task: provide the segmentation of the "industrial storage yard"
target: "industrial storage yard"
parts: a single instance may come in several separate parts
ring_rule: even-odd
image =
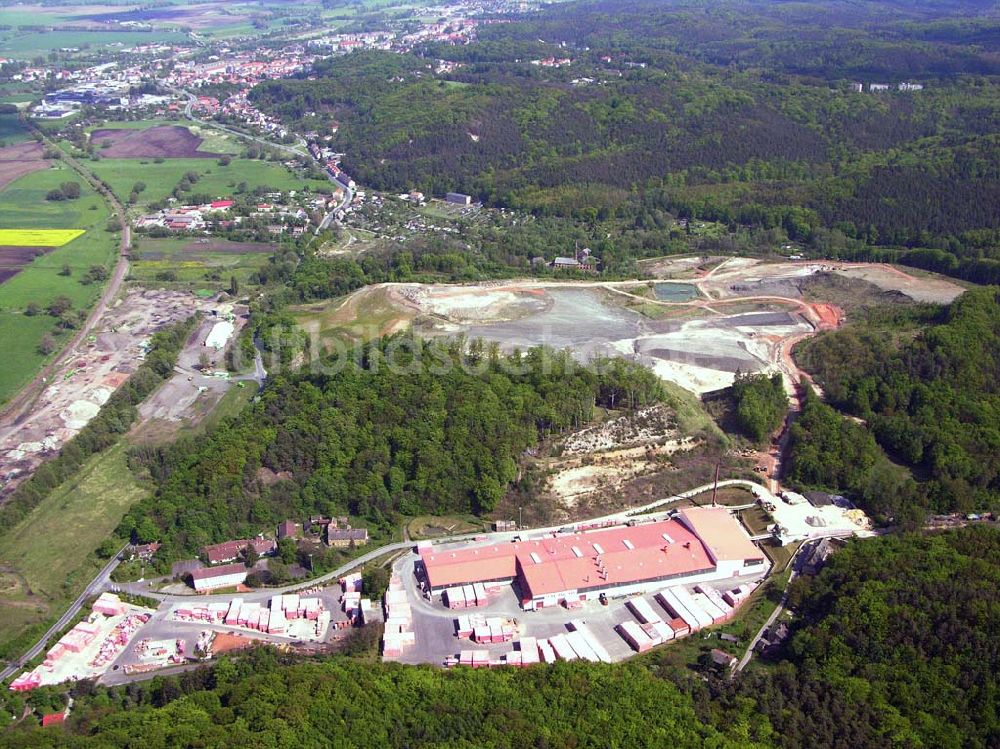
[[[214,306],[214,302],[181,292],[138,290],[129,293],[103,316],[87,339],[65,359],[65,366],[56,372],[28,415],[17,423],[4,425],[0,430],[0,492],[8,493],[40,464],[80,431],[98,412],[100,408],[142,362],[151,337],[157,330],[197,313],[208,313]]]
[[[636,521],[585,530],[541,531],[496,541],[421,546],[395,563],[388,593],[383,657],[403,662],[495,666],[582,659],[612,662],[732,618],[770,570],[769,561],[727,509],[693,508]]]
[[[486,535],[418,542],[403,549],[400,543],[369,553],[371,560],[391,550],[397,553],[382,606],[370,598],[357,571],[329,581],[276,590],[239,587],[234,592],[174,595],[153,592],[140,584],[110,584],[111,590],[139,592],[162,600],[156,610],[124,603],[115,593],[101,593],[87,616],[47,649],[43,663],[20,674],[10,688],[19,690],[91,677],[111,686],[171,667],[193,665],[231,650],[261,644],[312,653],[334,651],[353,628],[382,623],[382,655],[386,660],[452,666],[517,666],[579,659],[611,663],[732,620],[772,571],[772,563],[743,526],[734,507],[692,506],[686,500],[707,490],[704,486],[629,511],[559,527],[502,531]],[[719,483],[749,487],[785,542],[869,533],[865,516],[838,498],[818,503],[790,493],[779,499],[759,485],[732,480]]]
[[[155,610],[125,603],[114,593],[103,592],[94,603],[90,612],[47,650],[43,663],[20,674],[11,684],[11,690],[25,691],[46,685],[91,678],[110,685],[172,666],[194,663],[252,644],[268,644],[281,647],[329,649],[354,626],[370,625],[382,620],[381,608],[362,595],[360,574],[345,576],[333,587],[313,588],[297,593],[274,594],[265,590],[236,594],[189,597],[188,601],[167,600]]]

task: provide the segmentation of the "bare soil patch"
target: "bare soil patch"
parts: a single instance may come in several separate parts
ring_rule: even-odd
[[[46,163],[43,157],[43,146],[36,142],[29,142],[0,148],[0,190],[15,180],[29,173],[40,170],[46,167]]]
[[[32,262],[35,258],[45,254],[54,247],[0,246],[0,284],[17,275],[23,267]]]
[[[184,126],[162,125],[142,130],[118,129],[105,129],[95,130],[91,135],[91,142],[101,149],[100,153],[107,158],[216,158],[219,154],[197,150],[203,141]],[[112,144],[107,147],[103,146],[107,142]]]

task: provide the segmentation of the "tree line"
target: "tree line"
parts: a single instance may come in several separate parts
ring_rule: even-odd
[[[915,501],[925,509],[938,512],[996,510],[1000,501],[1000,311],[1000,288],[987,287],[969,290],[941,312],[914,310],[885,325],[849,326],[839,331],[825,333],[797,348],[796,357],[815,375],[831,404],[864,421],[863,425],[834,424],[835,419],[821,403],[806,404],[809,409],[792,429],[793,477],[805,483],[857,488],[867,480],[866,470],[874,463],[874,440],[897,462],[912,468],[920,486],[904,480],[897,488],[908,502]],[[901,505],[882,485],[873,494],[884,493],[878,508],[891,516]]]
[[[388,535],[404,515],[463,513],[489,514],[518,475],[517,463],[521,453],[547,435],[578,428],[593,420],[595,405],[614,405],[618,408],[640,408],[662,398],[660,381],[641,365],[615,360],[580,365],[566,353],[538,347],[504,357],[495,346],[461,340],[424,342],[409,335],[399,335],[367,345],[355,361],[330,362],[330,373],[278,374],[266,387],[258,401],[205,436],[162,447],[138,446],[129,454],[132,467],[147,471],[157,486],[154,495],[132,507],[118,531],[137,542],[163,541],[163,555],[195,552],[203,544],[253,535],[289,517],[349,515]]]

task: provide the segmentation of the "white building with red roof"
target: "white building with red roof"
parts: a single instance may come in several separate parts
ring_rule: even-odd
[[[421,550],[420,563],[432,591],[474,583],[513,583],[526,610],[597,599],[601,594],[616,596],[647,592],[669,586],[764,573],[768,565],[766,557],[735,518],[724,508],[689,508],[681,511],[675,519],[568,534],[560,534],[531,540],[439,550],[428,548]]]

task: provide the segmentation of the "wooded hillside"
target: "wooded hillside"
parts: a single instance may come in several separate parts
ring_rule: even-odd
[[[122,523],[121,534],[139,541],[161,540],[169,551],[193,551],[207,543],[259,533],[288,517],[350,514],[388,532],[397,527],[399,514],[490,513],[516,476],[520,454],[545,435],[580,427],[592,420],[596,403],[636,409],[662,398],[660,381],[644,367],[621,360],[597,362],[585,368],[565,353],[539,348],[505,357],[494,348],[473,345],[467,354],[461,341],[426,343],[400,335],[368,346],[360,362],[329,362],[330,373],[277,376],[257,402],[204,437],[161,448],[135,448],[132,465],[147,469],[158,486],[155,496],[136,505]]]

